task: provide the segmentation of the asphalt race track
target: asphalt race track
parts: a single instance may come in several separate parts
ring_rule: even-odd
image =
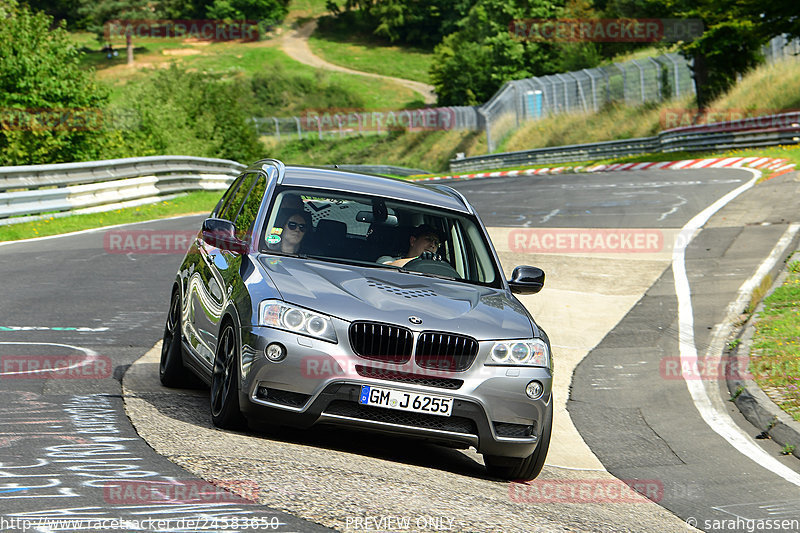
[[[773,467],[729,435],[726,439],[706,423],[695,405],[698,393],[710,395],[746,437],[759,433],[739,415],[716,380],[698,379],[694,385],[669,370],[686,346],[686,327],[700,356],[718,343],[715,334],[729,304],[798,217],[794,202],[800,191],[796,172],[756,185],[714,213],[692,240],[681,241],[680,229],[717,200],[754,179],[748,170],[720,170],[630,172],[474,180],[450,183],[468,196],[489,228],[507,274],[515,264],[540,264],[549,276],[543,292],[523,299],[553,340],[561,407],[545,471],[533,485],[507,484],[485,476],[479,455],[394,438],[344,431],[237,433],[219,431],[210,425],[206,390],[170,391],[158,385],[155,344],[161,337],[171,282],[182,255],[167,252],[165,242],[134,251],[115,248],[111,237],[158,229],[165,235],[191,235],[203,217],[186,217],[0,246],[0,271],[5,288],[0,317],[0,530],[23,528],[21,520],[84,519],[78,526],[50,523],[28,529],[34,531],[90,531],[98,520],[119,521],[119,531],[316,531],[328,527],[348,531],[687,531],[689,523],[707,531],[753,531],[757,520],[777,520],[768,529],[800,530],[800,470],[797,458],[781,456],[774,442],[749,440],[779,465]],[[606,471],[641,488],[653,502],[622,493]],[[187,490],[168,503],[153,496],[155,486],[174,496],[175,485]],[[67,364],[56,372],[31,373],[32,365],[50,365]],[[693,322],[679,321],[680,303],[688,300]],[[680,265],[684,265],[691,293],[680,291]],[[672,249],[687,244],[685,256],[677,264]],[[246,498],[233,497],[222,486]]]

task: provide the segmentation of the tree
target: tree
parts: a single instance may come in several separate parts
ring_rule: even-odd
[[[740,10],[749,13],[750,21],[755,22],[758,34],[768,39],[776,36],[785,34],[791,37],[800,38],[800,16],[796,0],[771,0],[767,2],[760,0],[740,0]]]
[[[275,23],[282,21],[288,13],[288,5],[290,0],[214,0],[206,9],[206,17],[213,19],[223,19],[268,21]]]
[[[327,0],[326,7],[342,24],[351,28],[366,28],[377,36],[384,38],[390,42],[398,42],[427,48],[431,48],[440,42],[443,37],[457,30],[457,25],[478,0],[346,0],[342,9],[336,0]]]
[[[80,6],[77,12],[89,21],[88,28],[96,33],[99,40],[103,40],[109,28],[119,28],[119,26],[108,26],[112,21],[145,20],[154,18],[155,6],[149,0],[80,0]],[[133,29],[129,26],[124,28],[126,41],[127,64],[131,66],[134,62],[133,41]]]
[[[757,15],[749,10],[738,0],[668,0],[666,4],[672,16],[688,19],[699,19],[703,21],[704,32],[700,37],[692,41],[679,43],[679,47],[682,54],[691,61],[695,84],[698,109],[703,110],[716,98],[722,94],[736,82],[737,74],[742,74],[764,60],[759,49],[768,39],[758,31]]]
[[[42,12],[33,12],[26,6],[19,6],[13,1],[0,0],[0,110],[0,164],[6,165],[60,162],[94,158],[103,141],[103,106],[107,100],[107,93],[94,81],[92,73],[80,67],[80,53],[70,41],[62,23],[53,29],[53,19]]]
[[[28,0],[27,3],[30,8],[35,11],[42,11],[54,18],[55,22],[65,21],[68,28],[72,29],[79,28],[85,28],[85,20],[82,20],[78,12],[78,7],[77,3],[71,0]]]
[[[458,31],[447,36],[435,49],[433,65],[430,72],[440,105],[474,105],[485,102],[506,81],[554,72],[557,61],[558,47],[549,42],[535,42],[515,39],[509,30],[509,23],[515,19],[535,19],[554,18],[560,12],[560,8],[545,0],[479,0],[458,24]]]

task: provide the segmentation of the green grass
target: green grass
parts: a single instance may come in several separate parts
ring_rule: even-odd
[[[222,74],[239,80],[251,77],[256,74],[281,72],[290,74],[296,80],[306,80],[293,89],[288,90],[297,102],[296,106],[277,109],[263,109],[263,116],[274,114],[285,116],[302,112],[303,90],[327,90],[322,87],[335,87],[335,90],[358,96],[365,110],[403,109],[423,106],[423,100],[421,95],[394,82],[335,72],[320,71],[291,59],[273,42],[236,43],[228,42],[199,45],[184,44],[175,39],[143,39],[136,43],[135,68],[125,67],[125,47],[119,47],[119,56],[111,60],[106,59],[95,42],[95,51],[89,52],[82,58],[85,68],[96,68],[98,79],[110,87],[112,103],[121,93],[121,86],[130,81],[145,78],[153,68],[163,68],[173,62],[185,68],[211,74]],[[168,55],[164,52],[179,54],[183,50],[200,52],[194,55]]]
[[[764,310],[759,313],[752,345],[750,371],[761,388],[778,388],[782,399],[777,402],[788,413],[800,422],[800,261],[795,260],[788,264],[789,275],[782,285],[764,300]]]
[[[309,79],[322,78],[346,92],[360,95],[366,110],[400,109],[424,105],[422,97],[410,89],[401,86],[393,82],[338,72],[320,71],[295,61],[287,56],[282,50],[273,47],[236,45],[221,42],[219,46],[210,50],[204,55],[190,56],[183,58],[181,63],[187,67],[206,72],[252,75],[261,72],[270,72],[278,68],[285,72],[305,77]],[[284,109],[278,116],[285,116],[302,109],[288,110]]]
[[[486,152],[485,135],[481,132],[459,131],[425,131],[402,133],[393,132],[387,135],[374,135],[352,136],[341,139],[318,139],[314,137],[307,137],[301,140],[287,140],[277,141],[273,138],[266,139],[267,154],[295,164],[324,165],[329,164],[387,164],[428,170],[432,172],[442,172],[448,167],[449,161],[459,152],[480,154]]]
[[[289,7],[290,12],[286,20],[291,20],[299,18],[303,19],[320,16],[329,13],[326,7],[327,0],[292,0]]]
[[[133,222],[138,222],[186,214],[211,212],[221,196],[223,191],[197,191],[161,202],[100,213],[86,214],[80,214],[64,217],[52,217],[34,221],[0,227],[0,241],[9,241],[60,234],[100,227]]]
[[[433,58],[432,51],[419,48],[398,46],[376,40],[374,36],[354,33],[346,28],[322,26],[309,38],[309,45],[314,53],[328,62],[356,70],[423,82],[430,83],[429,71]]]

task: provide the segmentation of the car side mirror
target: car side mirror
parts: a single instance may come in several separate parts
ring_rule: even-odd
[[[227,250],[242,255],[248,252],[248,244],[235,236],[235,226],[231,221],[215,218],[209,218],[203,221],[202,230],[202,237],[204,241],[213,246],[222,250]]]
[[[509,286],[512,292],[518,294],[533,294],[537,293],[543,288],[545,280],[545,273],[541,268],[523,265],[515,267],[511,277],[508,281]]]

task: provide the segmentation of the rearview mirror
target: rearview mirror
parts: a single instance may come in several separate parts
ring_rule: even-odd
[[[545,273],[541,268],[523,265],[514,268],[511,278],[508,282],[510,288],[513,293],[520,294],[533,294],[537,293],[543,288],[545,280]]]
[[[368,211],[359,211],[356,216],[356,219],[358,222],[371,223],[375,222],[383,225],[390,226],[398,226],[398,220],[395,215],[386,215],[385,220],[376,220],[372,212]]]
[[[204,241],[210,245],[220,249],[230,251],[239,254],[245,254],[248,250],[248,244],[235,236],[235,227],[233,223],[227,220],[214,218],[209,218],[203,221],[202,230],[202,237]]]

